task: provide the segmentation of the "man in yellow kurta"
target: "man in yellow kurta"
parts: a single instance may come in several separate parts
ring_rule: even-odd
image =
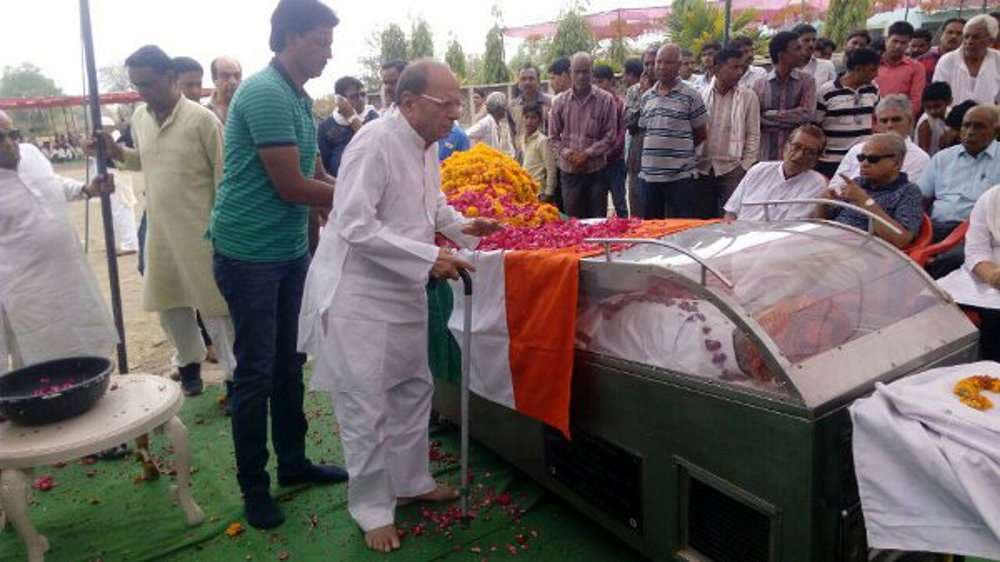
[[[175,360],[185,394],[192,395],[202,391],[200,368],[206,352],[194,311],[200,311],[206,328],[219,351],[220,364],[229,378],[235,365],[232,356],[233,329],[226,304],[215,283],[212,267],[212,245],[205,237],[217,187],[222,175],[222,125],[211,111],[181,96],[169,57],[158,46],[143,46],[125,61],[131,82],[146,103],[135,111],[131,122],[135,150],[110,142],[104,143],[113,159],[121,163],[123,169],[143,171],[146,189],[148,224],[145,252],[147,262],[143,288],[143,305],[145,310],[158,313],[163,329],[176,350]]]

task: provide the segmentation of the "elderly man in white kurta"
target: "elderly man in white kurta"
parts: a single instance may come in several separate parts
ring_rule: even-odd
[[[148,223],[145,253],[147,262],[143,283],[143,305],[145,310],[158,313],[164,331],[176,350],[175,358],[184,392],[190,396],[202,391],[200,368],[207,352],[196,321],[196,310],[201,313],[205,326],[217,348],[220,364],[229,379],[235,365],[232,353],[233,329],[226,304],[214,280],[211,243],[205,236],[222,172],[222,125],[212,112],[181,95],[169,57],[156,46],[144,46],[129,57],[126,64],[130,79],[146,103],[135,110],[131,121],[134,150],[104,139],[108,154],[126,170],[142,171],[145,182]]]
[[[349,477],[348,510],[364,532],[367,546],[383,553],[400,547],[394,523],[394,511],[398,500],[448,501],[458,496],[454,489],[436,484],[429,471],[427,434],[433,387],[427,356],[427,302],[425,288],[429,278],[457,278],[457,271],[471,266],[433,243],[437,231],[464,247],[473,247],[479,237],[499,229],[495,221],[484,219],[467,220],[448,205],[441,191],[436,139],[446,137],[461,109],[460,85],[445,65],[424,60],[406,67],[397,86],[397,110],[361,129],[344,154],[330,218],[308,275],[300,320],[300,349],[318,357],[312,387],[331,392],[343,444]]]
[[[21,173],[21,155],[11,120],[4,114],[0,114],[0,372],[48,360],[77,355],[109,356],[118,338],[106,306],[67,213],[67,199],[78,194],[69,192],[55,176],[26,176]],[[93,196],[97,191],[96,182],[78,191],[80,197]]]

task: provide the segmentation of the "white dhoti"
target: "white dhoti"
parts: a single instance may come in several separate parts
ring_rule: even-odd
[[[137,227],[133,210],[136,204],[136,198],[134,194],[131,173],[109,170],[113,173],[115,184],[115,191],[111,196],[112,214],[118,252],[133,252],[138,251],[138,243]]]
[[[317,374],[334,381],[329,389],[340,431],[348,474],[348,510],[364,531],[393,524],[397,498],[415,497],[433,491],[437,485],[430,473],[428,425],[434,386],[428,366],[426,322],[399,324],[330,317],[324,335],[323,350],[317,358]]]
[[[175,366],[179,367],[205,361],[207,351],[198,325],[195,309],[188,307],[178,307],[159,312],[159,317],[162,329],[175,350],[173,361]],[[216,354],[227,381],[231,381],[236,362],[233,352],[234,330],[231,317],[227,316],[203,316],[202,321],[216,349]]]

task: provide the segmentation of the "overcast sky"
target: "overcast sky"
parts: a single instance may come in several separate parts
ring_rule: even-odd
[[[149,43],[159,44],[170,56],[190,55],[206,66],[213,57],[224,54],[234,56],[241,61],[247,74],[265,65],[271,56],[267,46],[270,15],[278,0],[91,0],[97,64],[101,66],[120,62],[139,46]],[[428,21],[434,34],[436,56],[442,60],[449,36],[453,33],[468,54],[483,52],[486,31],[493,25],[490,10],[493,2],[488,0],[325,0],[339,15],[341,23],[334,31],[333,57],[321,78],[310,82],[307,87],[313,96],[328,94],[336,77],[348,74],[360,75],[359,57],[367,55],[367,37],[390,22],[399,23],[408,34],[412,19],[422,17]],[[38,66],[68,94],[83,94],[78,5],[77,0],[0,0],[3,28],[0,38],[0,67],[30,62]],[[554,19],[570,0],[497,0],[507,25],[521,25]],[[669,0],[590,0],[589,11],[668,4]],[[507,40],[507,58],[515,54],[516,42]]]

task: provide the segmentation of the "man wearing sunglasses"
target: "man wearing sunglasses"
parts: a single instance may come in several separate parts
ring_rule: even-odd
[[[441,191],[437,141],[447,135],[462,109],[459,83],[446,65],[428,60],[411,63],[401,74],[396,90],[396,109],[361,129],[344,153],[330,220],[309,271],[299,324],[299,349],[317,357],[312,388],[330,392],[340,429],[349,478],[348,509],[364,533],[367,547],[383,553],[400,548],[400,540],[394,525],[394,510],[400,501],[449,501],[458,497],[455,489],[437,484],[428,470],[428,427],[433,387],[427,356],[427,297],[425,288],[429,279],[457,279],[459,269],[472,269],[472,265],[434,243],[437,232],[466,247],[475,247],[478,239],[501,228],[495,221],[483,218],[467,220],[447,203]]]
[[[26,161],[37,158],[47,165],[48,161],[34,146],[17,144],[21,136],[7,115],[0,110],[0,257],[0,341],[0,372],[53,359],[76,355],[110,355],[117,338],[108,310],[67,213],[67,201],[113,191],[113,179],[97,178],[88,186],[71,189],[50,171],[47,175],[25,174],[23,170]]]
[[[923,220],[923,208],[919,187],[909,180],[902,168],[907,150],[904,139],[892,133],[873,134],[862,146],[862,150],[856,158],[860,164],[860,176],[856,178],[841,176],[845,186],[838,192],[831,190],[826,194],[827,198],[842,200],[874,213],[900,230],[898,234],[880,223],[875,222],[874,233],[900,249],[908,246],[919,231]],[[833,206],[825,206],[822,211],[824,217],[863,230],[867,230],[868,218],[860,212]]]

